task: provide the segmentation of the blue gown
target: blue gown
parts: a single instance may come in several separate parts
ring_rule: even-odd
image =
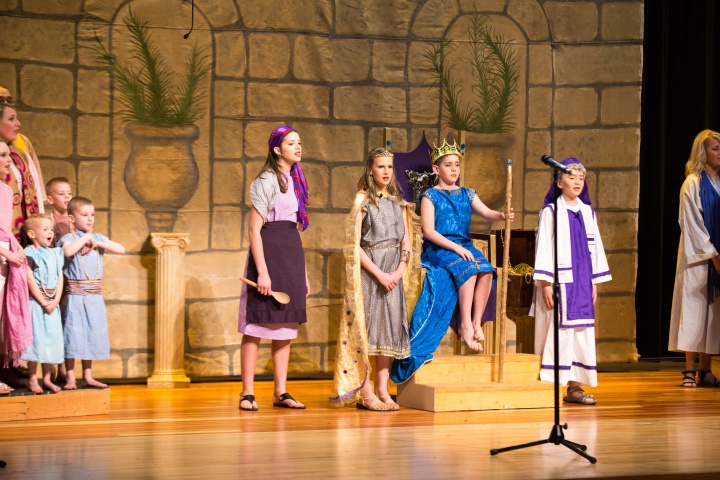
[[[66,358],[79,358],[83,360],[97,360],[109,358],[110,350],[105,302],[101,294],[74,294],[66,292],[63,302],[62,311],[64,326],[64,342]],[[80,260],[80,252],[66,260],[64,272],[68,280],[85,280],[91,277],[101,280],[103,272],[102,258],[105,249],[97,248],[82,257],[82,264]],[[72,233],[64,236],[58,241],[58,246],[72,242],[75,238]],[[93,237],[99,242],[105,242],[110,239],[102,235],[93,233]],[[85,235],[85,232],[76,232],[76,235]]]
[[[56,308],[52,313],[47,313],[43,307],[30,295],[30,307],[33,329],[33,342],[23,353],[21,359],[28,361],[49,364],[58,364],[64,362],[63,330],[60,312],[60,308]],[[28,262],[28,266],[32,270],[35,281],[42,289],[55,289],[62,272],[64,261],[64,256],[61,248],[36,248],[31,245],[24,249]]]
[[[470,277],[479,273],[494,272],[494,268],[487,260],[482,253],[473,246],[469,233],[472,210],[471,205],[475,195],[474,190],[463,187],[455,190],[428,189],[423,195],[431,201],[435,209],[435,230],[449,240],[461,245],[472,253],[477,262],[465,260],[454,252],[438,246],[426,239],[423,241],[422,266],[426,269],[426,273],[422,291],[415,308],[410,326],[410,355],[407,359],[394,360],[391,372],[391,379],[398,384],[406,381],[425,363],[433,359],[433,354],[447,331],[458,301],[458,290]]]

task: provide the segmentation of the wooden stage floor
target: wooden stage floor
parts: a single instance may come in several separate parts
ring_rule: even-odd
[[[569,423],[566,439],[587,445],[589,453],[599,459],[595,466],[563,446],[551,444],[490,456],[490,449],[548,438],[553,424],[553,409],[477,412],[433,413],[408,409],[390,413],[375,413],[350,408],[336,409],[326,402],[332,384],[328,381],[289,381],[290,392],[309,406],[304,412],[271,407],[271,382],[257,382],[258,412],[239,412],[240,383],[197,383],[184,390],[152,390],[140,385],[123,385],[111,387],[111,414],[63,419],[0,423],[0,458],[9,464],[0,473],[0,479],[105,479],[204,478],[301,479],[331,478],[354,479],[377,478],[396,479],[503,478],[513,479],[608,478],[720,478],[720,389],[681,389],[679,371],[633,372],[600,374],[600,386],[593,391],[599,403],[595,406],[563,406],[560,421]]]

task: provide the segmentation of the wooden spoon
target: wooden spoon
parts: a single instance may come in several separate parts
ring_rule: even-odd
[[[289,295],[283,292],[275,292],[271,291],[270,294],[276,301],[282,304],[287,304],[291,301]],[[255,288],[259,286],[254,282],[243,277],[239,277],[241,281]]]

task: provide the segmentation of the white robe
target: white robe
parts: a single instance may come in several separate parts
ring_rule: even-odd
[[[565,285],[574,281],[572,274],[559,275],[561,311],[560,324],[570,328],[559,328],[559,345],[560,383],[565,386],[571,380],[587,386],[597,386],[597,366],[595,340],[594,317],[574,322],[567,318],[567,299]],[[543,299],[541,280],[553,282],[553,276],[545,272],[554,272],[553,208],[544,208],[540,213],[536,245],[535,275],[536,286],[530,315],[535,317],[535,353],[542,355],[540,379],[544,381],[554,381],[554,334],[553,330],[554,310],[547,308]],[[567,218],[567,210],[582,211],[592,266],[592,283],[596,284],[611,280],[608,266],[596,219],[591,206],[583,204],[578,198],[578,206],[565,207],[562,197],[558,199],[558,221],[559,231],[559,255],[566,268],[570,268],[570,258],[560,249],[569,249],[570,243]]]
[[[720,298],[716,298],[713,304],[708,305],[707,290],[708,260],[719,254],[710,241],[709,234],[704,224],[700,196],[700,177],[690,174],[685,180],[680,191],[679,224],[681,231],[674,288],[668,350],[673,351],[696,352],[712,354],[720,354]]]

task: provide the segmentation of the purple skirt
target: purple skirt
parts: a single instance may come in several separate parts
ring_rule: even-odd
[[[260,324],[303,323],[307,322],[306,311],[306,293],[304,253],[296,222],[287,221],[265,222],[261,230],[261,236],[266,264],[271,281],[271,287],[273,291],[288,293],[291,301],[285,305],[279,303],[271,296],[262,295],[254,288],[247,288],[247,295],[246,322]],[[250,250],[248,260],[247,279],[257,282],[258,275],[255,263]]]

